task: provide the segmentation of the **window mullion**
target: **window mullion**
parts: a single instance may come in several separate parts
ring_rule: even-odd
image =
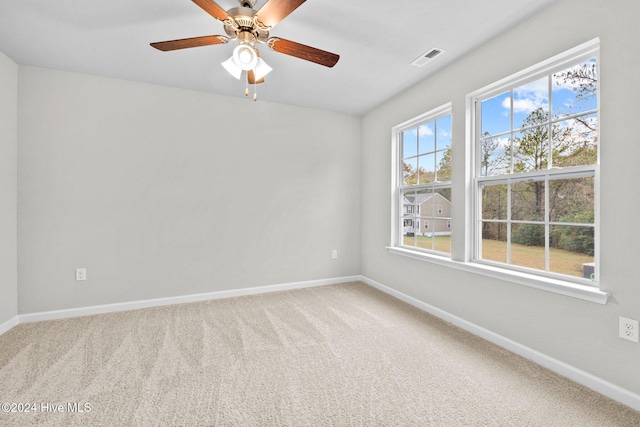
[[[547,179],[545,179],[545,207],[544,224],[545,230],[545,271],[548,272],[550,271],[550,201],[549,180],[547,175]]]
[[[511,251],[512,247],[511,243],[512,221],[512,206],[511,199],[512,201],[511,192],[512,181],[509,177],[507,185],[507,218],[506,222],[507,226],[507,258],[506,262],[509,266],[512,262],[512,253]]]
[[[552,81],[551,76],[548,76],[548,96],[549,100],[548,105],[548,113],[547,124],[548,130],[547,165],[547,170],[552,168],[553,164],[553,121],[552,112],[553,104]]]

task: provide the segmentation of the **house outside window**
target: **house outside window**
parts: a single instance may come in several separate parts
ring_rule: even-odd
[[[475,115],[474,214],[473,261],[513,270],[566,280],[592,284],[598,279],[598,170],[599,158],[598,49],[592,48],[586,51],[560,58],[474,95]]]
[[[449,223],[451,212],[451,106],[448,104],[398,126],[394,128],[395,166],[397,173],[395,178],[396,190],[394,207],[397,218],[394,222],[396,240],[394,246],[409,248],[413,250],[432,252],[450,255],[451,239],[451,228]],[[418,227],[421,222],[423,227]]]

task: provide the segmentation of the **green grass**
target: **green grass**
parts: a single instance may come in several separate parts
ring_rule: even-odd
[[[560,249],[550,248],[550,272],[573,276],[582,277],[583,264],[593,262],[594,258],[592,256]],[[545,254],[544,247],[534,246],[527,246],[511,243],[511,264],[513,265],[541,270],[545,270]],[[417,247],[441,252],[450,253],[450,236],[437,236],[433,238],[421,236],[411,237],[405,236],[403,241],[404,245]],[[483,240],[483,259],[505,263],[507,259],[507,247],[506,242],[491,240]]]
[[[433,238],[422,236],[416,236],[414,241],[414,237],[410,237],[404,236],[404,245],[410,246],[414,246],[425,249],[434,250],[436,251],[450,253],[450,236],[434,236]]]

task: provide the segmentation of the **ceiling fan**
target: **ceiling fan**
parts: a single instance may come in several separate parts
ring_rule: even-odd
[[[269,31],[298,7],[307,0],[269,0],[257,11],[253,9],[257,0],[239,0],[240,6],[225,11],[214,0],[191,0],[224,25],[226,35],[211,35],[151,43],[152,47],[162,51],[169,51],[188,48],[229,43],[230,39],[238,42],[232,56],[221,65],[235,78],[240,79],[243,71],[247,72],[247,84],[256,84],[264,82],[264,76],[272,70],[259,55],[256,45],[264,44],[274,51],[312,62],[328,67],[332,67],[339,61],[339,55],[278,37],[271,37]],[[244,93],[248,95],[248,87]]]

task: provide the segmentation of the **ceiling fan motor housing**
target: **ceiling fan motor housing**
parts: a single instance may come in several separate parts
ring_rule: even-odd
[[[252,45],[256,42],[265,43],[269,37],[269,31],[258,23],[256,16],[256,11],[247,7],[239,7],[228,10],[229,19],[224,24],[225,31],[231,39],[236,39],[240,42],[248,43]]]

